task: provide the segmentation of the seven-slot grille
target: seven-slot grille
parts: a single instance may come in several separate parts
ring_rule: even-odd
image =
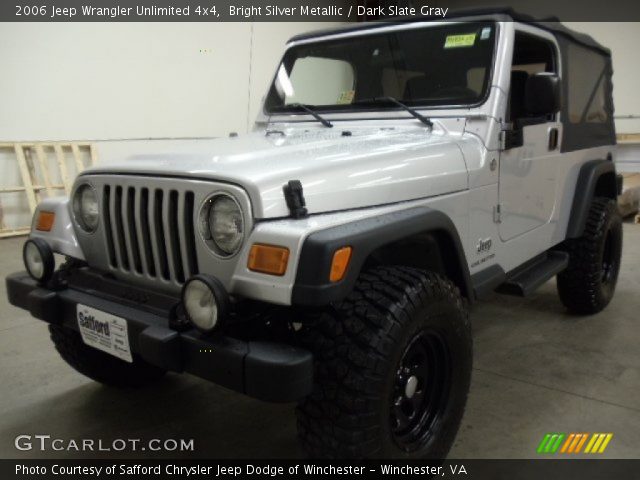
[[[170,189],[124,186],[113,184],[103,185],[102,196],[102,206],[109,263],[111,267],[125,273],[145,275],[181,284],[190,277],[198,273],[198,265],[196,253],[194,223],[194,193],[190,191],[181,191]]]

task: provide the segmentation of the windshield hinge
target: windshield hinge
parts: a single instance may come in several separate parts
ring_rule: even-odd
[[[502,151],[503,151],[518,147],[522,147],[524,143],[523,130],[514,123],[501,123],[500,140],[500,146]]]
[[[302,183],[298,180],[290,180],[283,188],[286,203],[293,218],[298,219],[306,217],[308,214],[306,207],[306,202],[303,193]]]

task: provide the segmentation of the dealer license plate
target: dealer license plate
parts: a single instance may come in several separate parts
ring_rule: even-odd
[[[123,360],[131,363],[133,361],[129,344],[127,322],[125,319],[106,313],[84,305],[77,304],[77,319],[80,332],[83,340],[85,344],[112,355]]]

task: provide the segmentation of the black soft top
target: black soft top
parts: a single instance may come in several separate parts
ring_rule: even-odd
[[[561,23],[558,18],[553,16],[537,19],[529,15],[517,12],[509,7],[492,8],[473,8],[457,9],[448,13],[445,20],[476,17],[489,18],[496,21],[515,21],[532,25],[550,32],[556,35],[560,35],[572,41],[599,51],[602,55],[611,56],[610,50],[594,40],[591,36],[569,29]],[[432,17],[418,17],[399,17],[392,20],[387,20],[356,23],[346,26],[309,32],[294,36],[289,41],[312,39],[334,34],[369,30],[409,22],[418,22],[432,19]]]

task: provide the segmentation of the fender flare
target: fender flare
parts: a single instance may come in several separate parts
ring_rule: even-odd
[[[611,160],[599,159],[589,161],[583,164],[580,169],[578,176],[569,220],[567,230],[566,238],[576,238],[581,236],[584,230],[592,200],[597,195],[602,195],[615,199],[620,192],[621,183],[616,174],[615,165]],[[599,185],[599,180],[606,175],[611,177]]]
[[[44,199],[37,206],[33,216],[31,231],[29,235],[30,238],[40,238],[48,243],[54,252],[80,260],[85,261],[85,256],[78,242],[76,233],[72,222],[69,205],[69,199],[66,197],[53,197]],[[55,213],[55,219],[51,231],[47,232],[39,231],[35,229],[35,220],[41,211],[50,212]]]
[[[292,291],[292,305],[320,306],[344,299],[351,291],[366,260],[372,252],[379,248],[399,240],[423,233],[435,233],[445,238],[450,251],[453,255],[445,260],[456,262],[456,279],[452,279],[471,302],[474,296],[467,262],[457,229],[450,218],[445,213],[426,207],[416,207],[356,221],[314,232],[304,240],[299,259],[296,278]],[[330,269],[334,251],[345,246],[351,246],[353,250],[351,261],[344,279],[334,283],[329,282]]]

